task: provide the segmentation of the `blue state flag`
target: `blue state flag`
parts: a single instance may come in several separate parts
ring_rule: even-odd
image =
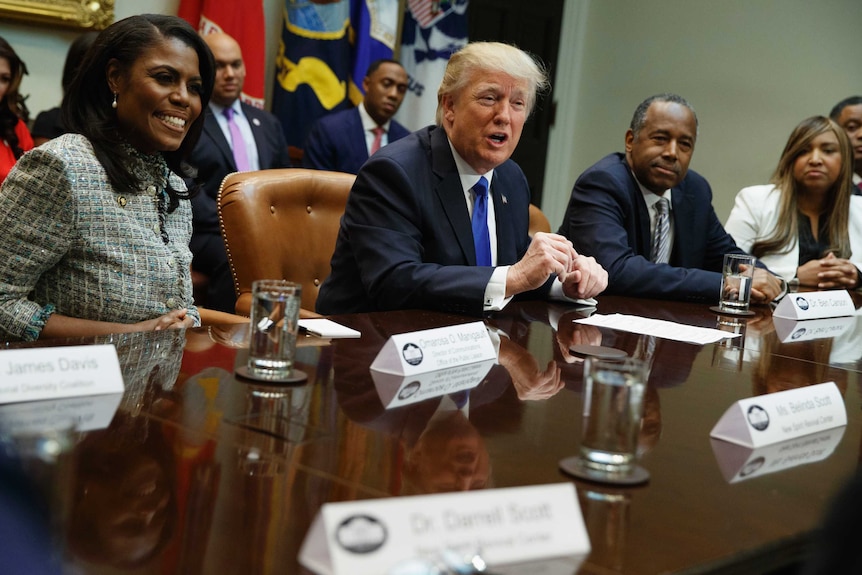
[[[312,124],[323,115],[359,104],[363,98],[362,82],[369,64],[378,59],[392,57],[397,35],[399,12],[399,0],[340,0],[323,2],[286,0],[283,29],[276,61],[276,75],[273,89],[272,110],[282,122],[288,146],[302,147]]]
[[[276,62],[276,74],[273,88],[272,111],[281,120],[288,145],[302,147],[312,123],[325,114],[349,106],[348,91],[351,69],[351,49],[349,36],[351,5],[350,0],[340,0],[321,3],[285,0],[284,24]]]
[[[354,105],[358,105],[363,99],[362,83],[369,65],[376,60],[392,58],[396,44],[400,13],[398,0],[352,0],[353,4],[351,12],[352,44],[352,72],[349,96]]]

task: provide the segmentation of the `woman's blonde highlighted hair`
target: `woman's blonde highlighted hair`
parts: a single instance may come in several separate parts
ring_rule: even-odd
[[[824,230],[828,235],[830,243],[829,250],[840,258],[848,258],[851,254],[848,228],[850,199],[852,192],[853,151],[850,140],[842,128],[834,121],[823,116],[814,116],[804,120],[793,130],[783,151],[776,169],[770,181],[780,192],[778,225],[769,236],[754,243],[751,249],[752,254],[759,257],[769,254],[789,252],[798,242],[798,187],[793,175],[794,165],[798,157],[804,153],[816,137],[830,131],[836,135],[842,160],[840,175],[828,194],[825,212],[827,216]]]

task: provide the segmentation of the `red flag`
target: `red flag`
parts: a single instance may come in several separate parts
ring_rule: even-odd
[[[265,28],[263,6],[262,0],[181,0],[178,10],[178,15],[187,21],[203,35],[214,32],[223,32],[231,36],[240,44],[247,73],[242,96],[243,101],[260,108],[264,108]]]

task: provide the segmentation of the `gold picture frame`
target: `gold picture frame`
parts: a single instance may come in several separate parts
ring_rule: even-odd
[[[8,18],[27,22],[96,30],[103,29],[112,23],[114,18],[114,0],[0,0],[0,20]]]

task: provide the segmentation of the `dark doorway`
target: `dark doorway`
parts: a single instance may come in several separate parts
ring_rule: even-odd
[[[563,0],[470,0],[468,11],[468,33],[470,41],[499,41],[513,44],[539,57],[548,68],[552,87],[555,79],[561,27],[563,16]],[[549,130],[554,120],[554,100],[552,91],[539,100],[533,113],[524,128],[520,142],[513,156],[524,172],[531,188],[532,202],[537,205],[541,204]]]

